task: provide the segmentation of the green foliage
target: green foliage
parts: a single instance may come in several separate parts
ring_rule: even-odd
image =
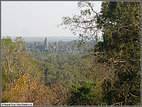
[[[58,50],[52,50],[44,51],[41,41],[38,45],[35,43],[25,43],[21,37],[17,37],[13,42],[10,37],[4,38],[1,41],[2,46],[1,53],[2,65],[1,69],[2,73],[2,102],[34,102],[35,105],[140,105],[140,36],[141,32],[140,21],[141,17],[140,8],[140,2],[103,2],[101,12],[99,13],[95,12],[94,8],[93,3],[87,1],[85,2],[78,2],[78,6],[81,10],[79,15],[72,16],[74,18],[66,17],[63,18],[63,24],[68,27],[74,33],[78,33],[80,37],[80,41],[75,41],[66,42],[60,41],[58,45]],[[98,38],[97,34],[100,29],[102,32],[102,40]],[[78,48],[77,44],[78,42],[81,44]]]
[[[94,94],[94,90],[95,84],[91,83],[87,83],[81,86],[75,85],[72,86],[70,90],[71,96],[69,100],[69,105],[95,105],[95,100],[94,102],[95,97]]]
[[[58,54],[60,53],[53,53],[55,54],[50,54],[45,61],[47,61],[41,65],[41,67],[44,66],[45,82],[45,84],[51,86],[49,85],[54,84],[61,83],[64,87],[68,88],[67,87],[71,86],[72,83],[76,83],[81,84],[85,83],[85,81],[92,81],[93,76],[91,74],[93,73],[87,69],[93,65],[91,57],[85,58],[80,59],[76,54],[74,55],[67,53]]]
[[[106,89],[110,91],[104,94],[106,95],[104,99],[105,99],[108,105],[114,104],[120,101],[119,105],[123,104],[124,105],[135,105],[140,102],[140,50],[140,20],[136,17],[141,17],[140,10],[140,3],[138,2],[123,2],[125,3],[119,2],[104,2],[102,5],[101,15],[98,18],[98,24],[103,28],[102,33],[103,31],[103,42],[98,43],[97,47],[94,51],[99,51],[99,55],[102,56],[100,59],[106,59],[108,60],[103,60],[103,64],[104,62],[112,66],[116,69],[115,70],[116,75],[113,83],[111,81],[112,87],[107,89],[107,87],[110,83],[109,80],[104,81],[104,93]],[[137,93],[136,91],[137,88]]]
[[[1,52],[2,52],[1,58],[2,60],[2,90],[8,91],[6,90],[8,90],[14,86],[15,81],[17,81],[17,79],[24,75],[28,75],[30,79],[31,78],[35,78],[33,77],[38,74],[38,69],[37,65],[32,62],[32,57],[29,55],[28,54],[25,49],[25,45],[22,38],[21,37],[17,37],[13,43],[11,39],[12,38],[6,37],[8,38],[4,38],[1,40],[2,46]]]
[[[62,24],[69,28],[72,31],[79,35],[83,43],[89,40],[95,39],[98,42],[95,44],[94,51],[96,65],[97,62],[103,65],[107,65],[107,66],[112,69],[108,69],[115,75],[113,77],[108,79],[104,78],[103,77],[104,80],[102,85],[104,92],[104,103],[108,105],[135,105],[140,104],[140,46],[141,22],[141,9],[140,2],[103,2],[102,5],[101,12],[97,13],[94,9],[93,3],[86,1],[88,2],[78,2],[78,5],[81,13],[78,15],[73,16],[72,18],[68,17],[64,17],[63,19],[63,23]],[[98,41],[97,34],[98,31],[102,31],[102,40]]]

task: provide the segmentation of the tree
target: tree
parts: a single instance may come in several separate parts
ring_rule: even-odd
[[[95,85],[92,83],[93,84],[89,83],[88,83],[86,84],[85,84],[81,86],[73,85],[70,90],[71,96],[68,103],[70,104],[68,105],[96,105],[95,102],[94,90],[93,90]]]
[[[1,42],[2,46],[1,52],[2,52],[1,58],[2,60],[2,91],[9,91],[13,86],[14,88],[15,83],[18,79],[19,78],[23,76],[24,75],[29,77],[27,78],[37,78],[39,79],[37,74],[41,72],[36,72],[38,71],[38,67],[34,61],[32,60],[32,56],[28,54],[26,50],[25,49],[25,45],[22,38],[21,37],[17,37],[14,42],[12,41],[10,37],[6,37],[8,38],[3,38]]]
[[[103,42],[99,42],[97,46],[98,49],[95,49],[95,52],[99,51],[99,55],[103,57],[104,58],[100,58],[104,64],[104,61],[115,68],[116,77],[115,75],[115,82],[111,84],[112,89],[111,92],[113,91],[114,96],[110,99],[116,99],[110,103],[108,103],[109,105],[114,103],[120,102],[125,105],[134,105],[139,104],[140,100],[140,31],[141,33],[140,26],[140,16],[141,18],[140,9],[140,3],[138,2],[107,2],[102,4],[102,7],[101,14],[98,19],[98,23],[101,28],[103,28],[102,33],[103,31]],[[120,97],[116,98],[119,94]],[[114,89],[116,93],[114,95]],[[111,95],[107,95],[105,96],[109,96]]]
[[[2,63],[2,80],[6,82],[4,82],[3,86],[5,87],[6,84],[5,83],[9,83],[8,82],[12,84],[15,82],[15,77],[13,77],[18,75],[19,75],[19,74],[21,70],[20,69],[18,74],[14,69],[16,68],[16,66],[19,62],[20,61],[19,58],[21,55],[21,53],[24,49],[24,45],[21,39],[22,38],[18,38],[14,41],[16,42],[12,42],[11,38],[9,37],[6,38],[3,38],[1,43],[2,45],[2,50],[1,48],[2,56],[1,55]],[[4,79],[6,79],[5,76],[7,76],[7,80]]]
[[[104,98],[104,102],[105,102],[109,105],[121,104],[124,105],[135,105],[140,104],[140,36],[141,32],[140,27],[141,23],[140,21],[141,17],[140,8],[140,2],[103,2],[102,4],[102,8],[100,13],[97,13],[94,9],[93,3],[87,2],[78,2],[78,5],[81,9],[80,14],[78,15],[73,16],[73,18],[68,17],[64,17],[63,19],[63,23],[62,24],[66,26],[72,31],[76,33],[78,33],[81,38],[81,42],[87,41],[91,39],[95,39],[97,41],[95,46],[94,49],[94,53],[93,53],[97,59],[97,62],[104,64],[106,64],[113,69],[111,71],[115,73],[115,75],[112,82],[110,79],[105,80],[102,86],[104,90],[105,97]],[[98,38],[97,31],[102,31],[102,37],[103,39],[98,41]]]

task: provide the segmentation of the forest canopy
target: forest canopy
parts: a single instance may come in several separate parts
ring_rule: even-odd
[[[141,24],[141,7],[140,2],[103,2],[99,13],[95,11],[93,2],[87,2],[78,2],[78,6],[80,10],[80,13],[71,17],[63,17],[63,22],[60,24],[64,27],[71,30],[73,34],[79,35],[80,41],[73,41],[65,43],[61,42],[58,48],[63,49],[61,48],[66,47],[64,50],[60,51],[45,51],[39,50],[40,46],[36,47],[35,48],[34,44],[30,45],[25,43],[21,37],[17,37],[14,42],[10,37],[1,39],[2,48],[1,49],[2,55],[1,53],[2,65],[1,69],[2,73],[2,102],[32,102],[36,105],[106,105],[140,105],[140,84],[141,80],[140,75],[140,46]],[[88,41],[96,41],[94,42],[90,42],[94,45],[87,45]],[[102,32],[101,39],[97,32]],[[67,51],[66,48],[72,49],[76,51]],[[81,45],[79,47],[73,43],[76,42]],[[81,46],[86,43],[86,48]],[[27,49],[31,49],[31,52],[27,51]]]

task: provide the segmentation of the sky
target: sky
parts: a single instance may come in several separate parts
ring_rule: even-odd
[[[71,17],[79,12],[79,10],[77,7],[77,2],[75,1],[2,1],[1,4],[1,23],[2,21],[1,28],[1,35],[4,36],[20,36],[25,37],[30,36],[32,37],[47,36],[75,36],[69,30],[57,27],[62,21],[62,17],[69,16]],[[96,11],[100,11],[102,2],[94,2],[95,6],[94,6]]]

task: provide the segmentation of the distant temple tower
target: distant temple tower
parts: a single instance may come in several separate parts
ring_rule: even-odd
[[[44,50],[48,50],[49,48],[49,46],[47,38],[45,38],[44,45]]]
[[[58,50],[58,42],[56,40],[55,45]]]

